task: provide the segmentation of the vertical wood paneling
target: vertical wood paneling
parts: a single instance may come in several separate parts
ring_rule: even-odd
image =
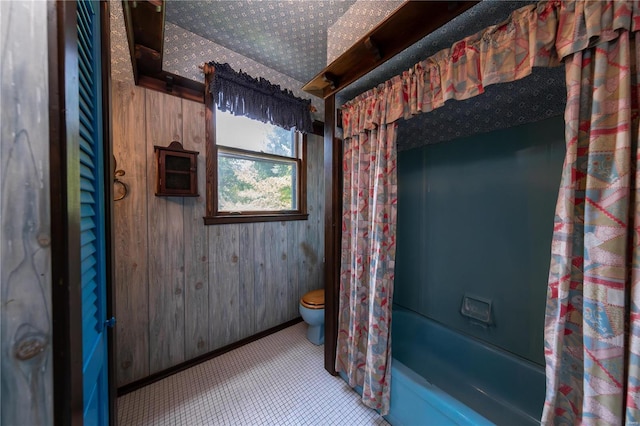
[[[307,239],[309,220],[296,222],[296,249],[299,253],[296,267],[298,271],[298,288],[297,297],[298,301],[310,289],[311,269],[309,262],[309,252],[313,250],[309,245]]]
[[[148,90],[146,94],[146,128],[147,174],[148,178],[147,187],[149,247],[148,255],[149,281],[150,373],[160,371],[185,360],[184,336],[185,332],[184,303],[184,258],[183,199],[178,197],[155,197],[156,168],[153,145],[167,146],[173,140],[182,141],[182,103],[180,98]]]
[[[324,193],[319,195],[317,190],[323,171],[319,148],[320,142],[319,137],[313,135],[309,135],[307,140],[308,144],[307,148],[307,152],[309,160],[308,171],[308,187],[314,189],[309,192],[308,199],[309,219],[303,225],[304,229],[302,230],[304,239],[301,239],[300,245],[300,249],[304,257],[302,264],[306,278],[301,293],[303,293],[320,288],[324,285],[320,280],[320,271],[322,267],[322,259],[323,255],[320,236],[324,235],[319,226],[324,219],[321,201],[324,197]]]
[[[266,253],[264,249],[265,245],[265,227],[266,223],[255,223],[251,225],[253,228],[253,255],[255,260],[254,267],[254,304],[256,327],[256,333],[267,329],[267,300],[268,290],[266,287]]]
[[[206,229],[202,219],[205,215],[205,181],[206,177],[205,148],[204,105],[192,101],[182,100],[183,134],[183,147],[188,150],[198,151],[198,181],[199,197],[189,198],[184,198],[184,231],[185,251],[184,255],[185,275],[185,356],[187,360],[203,354],[209,352],[209,282],[208,249]]]
[[[255,282],[254,278],[255,274],[254,241],[254,227],[250,224],[245,224],[240,226],[239,231],[239,259],[240,265],[239,278],[240,282],[239,295],[239,310],[240,314],[239,323],[239,338],[244,338],[252,335],[256,333],[256,312],[254,308],[255,304],[254,300]]]
[[[287,232],[287,238],[285,242],[286,246],[285,251],[287,255],[287,269],[288,273],[287,290],[287,300],[286,305],[287,309],[286,316],[287,320],[289,320],[299,316],[297,304],[299,284],[299,271],[297,266],[300,262],[302,255],[298,249],[297,250],[298,242],[297,231],[298,227],[296,222],[286,222]]]
[[[114,92],[114,150],[119,168],[127,172],[121,179],[131,187],[126,199],[116,202],[116,272],[118,319],[118,387],[282,323],[298,316],[298,300],[303,293],[322,286],[323,203],[324,193],[320,191],[323,175],[321,138],[309,135],[308,145],[308,192],[309,220],[303,221],[204,226],[205,155],[203,145],[205,126],[203,105],[137,87],[116,85]],[[173,140],[181,141],[186,149],[199,151],[199,198],[154,197],[156,170],[153,145],[166,145]]]
[[[118,169],[125,171],[125,175],[120,178],[128,187],[127,197],[114,203],[115,248],[114,252],[115,266],[117,346],[118,352],[116,371],[118,383],[127,383],[149,375],[149,326],[147,247],[147,180],[146,127],[138,125],[145,120],[145,90],[127,83],[118,83],[113,85],[112,107],[113,125],[113,147]]]
[[[240,272],[239,263],[239,225],[234,224],[230,225],[209,226],[210,265],[209,276],[211,277],[210,290],[211,323],[210,336],[211,350],[216,349],[227,345],[238,340],[239,332],[239,276]]]
[[[315,206],[310,225],[315,233],[315,237],[312,242],[316,256],[316,260],[313,271],[313,289],[324,288],[324,204],[325,200],[324,187],[324,166],[323,162],[324,154],[324,147],[322,137],[315,135],[310,135],[314,150],[313,156],[314,160],[314,182],[311,184],[314,189],[312,193],[315,200]]]
[[[265,224],[265,244],[264,249],[266,253],[266,282],[265,287],[267,291],[266,304],[266,327],[269,328],[286,321],[287,313],[287,286],[288,274],[286,249],[287,251],[287,228],[285,222],[270,222]]]
[[[315,207],[313,200],[315,199],[313,181],[313,172],[316,167],[313,157],[313,151],[310,145],[311,135],[307,135],[307,184],[308,188],[307,195],[307,207],[309,214],[309,220],[296,222],[296,249],[299,254],[297,266],[298,274],[298,288],[297,297],[298,301],[309,289],[311,277],[310,261],[309,259],[313,249],[308,242],[308,236]]]
[[[42,2],[0,2],[0,26],[3,35],[1,58],[0,103],[1,107],[0,182],[0,347],[2,351],[0,358],[0,424],[51,424],[53,420],[53,389],[51,336],[51,276],[49,169],[49,92],[47,74],[47,4]]]

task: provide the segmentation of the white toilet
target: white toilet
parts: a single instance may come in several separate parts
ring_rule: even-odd
[[[299,309],[300,314],[305,322],[308,324],[307,339],[316,345],[322,345],[324,342],[324,310],[324,288],[306,293],[300,300]]]

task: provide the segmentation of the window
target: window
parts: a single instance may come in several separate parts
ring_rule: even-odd
[[[207,210],[206,224],[306,219],[306,176],[305,151],[302,134],[293,130],[286,130],[280,127],[244,117],[234,115],[214,109],[208,127],[213,133],[207,155]]]

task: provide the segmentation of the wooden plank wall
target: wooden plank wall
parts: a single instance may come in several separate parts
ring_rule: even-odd
[[[0,424],[53,424],[53,403],[51,290],[50,209],[49,180],[49,102],[47,44],[47,2],[0,2],[0,27],[3,35],[0,68],[1,139],[0,150],[0,366]]]
[[[115,203],[115,229],[117,336],[117,385],[121,386],[227,345],[298,317],[298,299],[306,292],[323,286],[324,187],[322,138],[311,134],[308,139],[308,207],[310,216],[308,221],[277,222],[205,226],[202,219],[205,213],[205,122],[203,105],[125,83],[113,83],[113,116],[114,152],[118,165],[126,174],[119,179],[129,186],[129,196]],[[180,141],[186,149],[198,151],[198,181],[200,198],[155,197],[155,169],[153,145],[167,146],[173,140]]]

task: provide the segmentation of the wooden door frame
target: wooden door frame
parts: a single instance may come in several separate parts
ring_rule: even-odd
[[[113,154],[111,97],[112,89],[111,74],[110,5],[109,1],[100,0],[101,17],[100,28],[101,35],[102,99],[103,142],[104,156],[104,191],[105,235],[106,239],[105,244],[106,316],[108,318],[115,317],[116,310],[114,249],[115,245],[114,208],[114,198],[113,185],[115,169],[115,159]],[[107,350],[108,381],[109,391],[109,425],[116,425],[117,410],[116,347],[116,326],[106,328],[108,345]]]
[[[335,101],[335,95],[333,94],[325,98],[324,151],[325,205],[325,245],[324,249],[325,303],[325,332],[324,355],[324,368],[332,375],[338,375],[335,367],[338,329],[339,287],[342,204],[342,142],[335,137],[336,114]]]
[[[50,127],[50,173],[52,282],[54,425],[81,425],[83,421],[82,333],[80,254],[79,124],[79,98],[77,60],[76,2],[57,1],[48,3],[49,101]]]
[[[61,0],[47,4],[48,62],[50,133],[51,256],[52,284],[54,425],[83,425],[83,388],[82,309],[80,262],[80,245],[79,99],[78,56],[76,18],[76,2]],[[102,98],[105,175],[105,209],[107,318],[115,313],[113,293],[113,218],[112,158],[110,88],[109,3],[101,0]],[[109,400],[110,424],[115,424],[116,408],[114,371],[115,357],[115,342],[113,329],[107,331],[108,335]]]

